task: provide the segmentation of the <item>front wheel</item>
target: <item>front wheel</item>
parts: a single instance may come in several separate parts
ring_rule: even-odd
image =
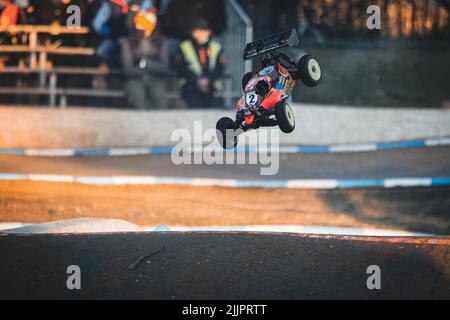
[[[314,58],[310,55],[302,56],[298,62],[299,77],[306,86],[313,87],[317,86],[322,80],[322,71],[319,62]]]
[[[217,137],[220,144],[224,149],[232,149],[236,147],[238,143],[238,138],[236,134],[235,128],[235,124],[233,120],[227,117],[223,117],[218,121],[216,125]]]
[[[275,114],[278,125],[281,131],[285,133],[291,133],[295,128],[296,123],[295,118],[293,111],[291,107],[288,103],[279,103],[275,108]]]

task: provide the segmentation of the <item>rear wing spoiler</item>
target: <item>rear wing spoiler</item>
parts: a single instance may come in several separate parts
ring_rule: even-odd
[[[287,47],[297,47],[300,43],[298,34],[295,28],[290,31],[286,31],[263,39],[252,42],[247,44],[243,54],[243,59],[246,60],[254,58],[258,56],[267,52]]]

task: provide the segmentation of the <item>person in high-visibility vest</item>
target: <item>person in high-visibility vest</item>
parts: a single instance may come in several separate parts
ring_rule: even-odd
[[[176,69],[180,77],[180,83],[182,87],[182,92],[183,98],[188,108],[213,108],[222,106],[221,92],[223,91],[222,81],[225,62],[222,45],[217,41],[212,39],[212,31],[206,20],[198,19],[194,24],[191,30],[191,38],[181,42],[175,60]]]

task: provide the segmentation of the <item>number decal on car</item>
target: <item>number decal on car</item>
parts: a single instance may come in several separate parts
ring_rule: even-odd
[[[248,92],[246,95],[247,104],[251,106],[254,106],[258,101],[258,97],[256,93],[257,92],[251,91],[253,92]]]

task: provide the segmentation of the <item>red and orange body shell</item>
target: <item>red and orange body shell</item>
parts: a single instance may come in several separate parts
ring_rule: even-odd
[[[264,96],[258,95],[258,103],[251,104],[256,107],[261,107],[267,110],[271,109],[281,101],[290,96],[296,84],[296,82],[285,68],[279,64],[275,70],[278,72],[278,81],[276,81],[267,74],[259,73],[249,81],[245,88],[243,97],[238,102],[236,106],[236,111],[238,110],[245,109],[249,104],[247,96],[253,94],[253,98],[256,91],[256,85],[261,81],[266,81],[269,85],[269,92]],[[246,125],[251,125],[255,120],[255,115],[252,113],[250,108],[248,112],[247,111],[244,118]]]

